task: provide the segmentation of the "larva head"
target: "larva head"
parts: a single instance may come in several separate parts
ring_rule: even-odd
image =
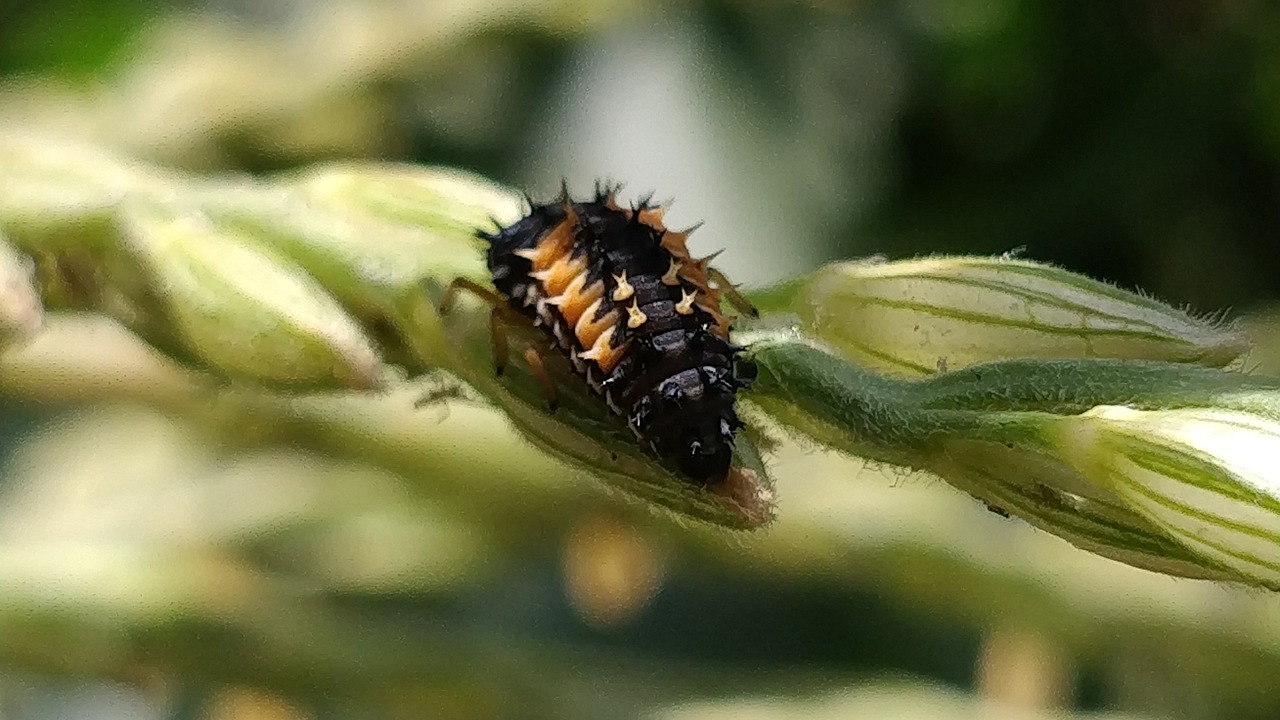
[[[645,411],[640,430],[652,438],[658,452],[690,479],[705,484],[715,484],[724,478],[731,464],[734,434],[741,424],[733,410],[734,387],[726,369],[715,367],[700,367],[676,373],[659,383],[642,402]]]
[[[734,424],[736,418],[729,412],[727,417],[723,416],[709,417],[698,423],[685,425],[678,440],[679,448],[673,455],[678,469],[687,476],[706,484],[714,484],[723,479],[727,473],[732,460]]]

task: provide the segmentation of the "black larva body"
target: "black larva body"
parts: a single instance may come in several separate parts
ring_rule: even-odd
[[[658,457],[698,484],[717,484],[730,468],[735,433],[742,425],[735,411],[736,391],[749,385],[755,368],[728,339],[729,322],[719,311],[720,290],[708,280],[706,262],[689,258],[684,234],[663,228],[660,207],[619,208],[613,201],[613,191],[599,191],[592,202],[574,202],[565,197],[555,203],[532,206],[529,215],[493,235],[482,234],[490,242],[487,258],[495,287],[513,307],[547,330],[569,357],[574,368]]]

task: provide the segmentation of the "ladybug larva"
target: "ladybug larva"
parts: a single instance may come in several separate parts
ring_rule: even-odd
[[[749,314],[755,311],[709,263],[711,258],[692,259],[686,246],[687,232],[670,231],[662,223],[663,208],[645,202],[623,209],[615,201],[616,188],[598,188],[591,201],[572,201],[566,188],[556,202],[531,206],[528,215],[494,233],[479,233],[488,242],[487,263],[500,301],[545,330],[569,359],[574,369],[657,457],[697,484],[712,485],[723,480],[730,469],[735,432],[743,426],[735,410],[736,393],[750,384],[757,368],[728,337],[732,321],[719,310],[722,296]],[[526,353],[553,401],[554,389],[535,354]],[[491,294],[462,280],[460,284],[487,295]]]

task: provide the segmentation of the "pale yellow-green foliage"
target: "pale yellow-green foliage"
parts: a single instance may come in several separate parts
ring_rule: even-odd
[[[1178,541],[1180,533],[1087,484],[1064,451],[1103,431],[1058,422],[1095,404],[1221,405],[1265,419],[1275,388],[1231,373],[1166,366],[1145,381],[1119,364],[1055,361],[1120,357],[1223,366],[1245,349],[1240,332],[1039,264],[968,258],[828,269],[758,296],[767,321],[750,329],[765,374],[745,402],[754,434],[741,442],[760,483],[735,504],[688,485],[651,461],[589,395],[567,383],[565,408],[550,416],[532,376],[517,363],[503,380],[493,375],[485,306],[468,298],[447,318],[436,309],[450,278],[485,278],[474,229],[519,216],[519,195],[466,172],[363,163],[322,163],[264,180],[190,173],[224,164],[232,137],[288,159],[379,152],[377,84],[447,65],[477,36],[517,26],[566,37],[628,20],[610,4],[548,3],[436,3],[428,27],[408,0],[324,15],[287,37],[193,20],[163,24],[107,87],[70,90],[32,82],[0,92],[0,393],[69,411],[34,433],[8,465],[0,508],[0,662],[8,667],[165,685],[172,700],[188,688],[249,685],[302,702],[338,696],[371,712],[446,707],[463,717],[557,713],[589,676],[641,687],[658,717],[887,717],[906,712],[962,718],[990,709],[927,686],[800,670],[770,683],[700,666],[678,685],[643,659],[437,621],[431,605],[464,605],[503,576],[562,553],[568,592],[585,622],[602,624],[650,601],[666,568],[688,562],[757,583],[819,582],[853,594],[872,592],[924,620],[990,631],[985,649],[993,678],[1041,660],[1069,675],[1072,658],[1127,658],[1155,634],[1178,659],[1166,686],[1208,677],[1235,702],[1272,701],[1280,657],[1280,600],[1238,584],[1275,585],[1271,575],[1220,563]],[[645,559],[648,583],[614,590],[628,602],[611,604],[608,577],[576,587],[569,564],[575,547],[615,548],[600,563]],[[1026,355],[1033,344],[1047,362],[1004,366],[985,380],[963,365]],[[365,28],[350,46],[332,47],[325,22]],[[876,375],[904,361],[922,381],[897,382]],[[998,517],[942,480],[1037,526]],[[999,638],[1030,637],[1030,649],[1001,656]],[[1164,572],[1227,581],[1202,583],[1138,569],[1104,557]],[[777,520],[764,532],[725,532],[765,522],[776,504]],[[932,301],[895,306],[885,289]],[[1007,282],[1013,269],[1040,276],[1030,286]],[[963,333],[963,356],[945,349]],[[1234,465],[1208,454],[1214,472]]]

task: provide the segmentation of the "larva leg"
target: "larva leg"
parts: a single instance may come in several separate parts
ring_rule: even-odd
[[[489,324],[491,345],[494,355],[495,374],[499,376],[503,375],[509,359],[509,347],[505,330],[502,326],[505,319],[505,314],[502,307],[494,307],[491,311]]]
[[[558,390],[543,361],[542,355],[536,347],[531,345],[525,349],[523,355],[540,384],[548,402],[549,410],[554,413],[557,409],[559,404]]]
[[[529,320],[512,311],[505,298],[496,292],[467,278],[456,278],[450,283],[441,300],[439,307],[441,315],[450,313],[460,291],[469,292],[491,306],[489,322],[490,338],[494,356],[495,372],[499,376],[503,375],[509,359],[509,345],[503,325],[520,324],[527,324]]]
[[[448,287],[440,303],[441,314],[449,312],[459,292],[467,291],[491,305],[489,328],[495,363],[496,375],[503,375],[510,356],[506,327],[532,324],[528,318],[513,311],[501,295],[467,278],[457,278]],[[523,355],[546,396],[550,410],[554,413],[559,403],[558,390],[545,365],[542,352],[536,347],[531,345],[524,350]]]
[[[721,290],[730,302],[737,310],[754,318],[759,316],[759,312],[736,288],[720,270],[708,267],[707,272],[708,278],[716,283],[717,289]]]
[[[449,314],[459,292],[466,290],[495,308],[507,308],[506,299],[494,291],[467,278],[460,277],[454,279],[447,288],[441,300],[439,308],[441,314]]]

